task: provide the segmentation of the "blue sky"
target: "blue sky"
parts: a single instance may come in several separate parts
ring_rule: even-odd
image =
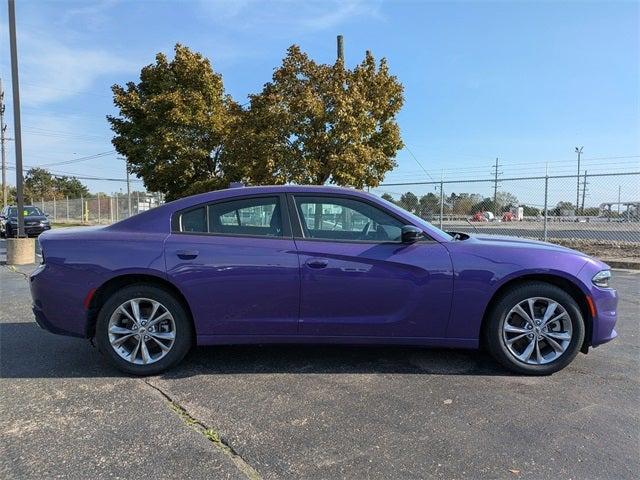
[[[298,44],[319,62],[334,62],[336,34],[344,34],[347,64],[359,63],[368,48],[377,57],[386,57],[393,72],[405,86],[405,105],[398,118],[407,148],[398,154],[398,168],[388,174],[386,182],[438,179],[443,169],[448,178],[488,177],[495,156],[501,159],[505,176],[540,174],[548,163],[551,174],[575,172],[574,145],[584,145],[585,166],[591,172],[639,169],[640,145],[639,2],[528,2],[312,1],[142,1],[50,2],[17,0],[17,8],[24,138],[24,164],[45,165],[112,150],[105,114],[113,112],[109,86],[136,79],[142,66],[152,62],[156,51],[170,52],[177,41],[209,56],[216,71],[222,73],[227,91],[241,101],[268,81],[290,43]],[[51,166],[52,171],[122,179],[125,165],[114,154],[74,164]],[[9,128],[12,133],[9,54],[6,5],[0,9],[1,42],[0,71],[7,94]],[[119,182],[88,181],[92,191],[117,191],[125,186]]]

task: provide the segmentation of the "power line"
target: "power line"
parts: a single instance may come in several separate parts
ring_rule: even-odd
[[[64,176],[68,177],[72,177],[81,180],[109,181],[118,182],[127,182],[127,178],[111,178],[107,177],[87,176],[80,174],[69,172],[53,171],[49,171],[53,176],[58,177]],[[144,180],[136,179],[131,179],[130,182],[135,182],[142,183]],[[8,166],[7,169],[15,170],[15,166]],[[25,167],[29,168],[28,166]]]
[[[67,165],[95,159],[100,158],[107,156],[115,155],[117,151],[113,150],[108,151],[95,154],[68,160],[64,161],[50,163],[41,165],[41,167],[57,166],[62,165]]]
[[[435,180],[434,179],[431,175],[424,167],[421,163],[409,148],[405,143],[405,148],[414,160],[427,175],[431,180]]]

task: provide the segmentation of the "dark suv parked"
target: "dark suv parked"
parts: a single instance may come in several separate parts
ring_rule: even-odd
[[[37,236],[43,232],[51,228],[49,219],[40,209],[34,206],[25,206],[24,211],[25,233],[29,236]],[[16,206],[5,206],[0,214],[0,237],[12,237],[16,236],[18,223],[17,215],[18,211]]]

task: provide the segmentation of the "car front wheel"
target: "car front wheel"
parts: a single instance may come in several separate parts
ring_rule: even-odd
[[[572,297],[565,291],[557,286],[541,282],[530,282],[513,288],[500,297],[490,312],[484,333],[487,346],[493,357],[510,370],[520,374],[541,375],[550,374],[560,370],[569,364],[579,352],[585,336],[584,320],[580,308]]]
[[[181,303],[169,292],[159,287],[147,285],[131,285],[116,292],[105,302],[98,314],[95,337],[98,348],[111,364],[125,372],[138,375],[152,375],[173,367],[182,360],[189,350],[193,342],[193,330],[189,315]]]

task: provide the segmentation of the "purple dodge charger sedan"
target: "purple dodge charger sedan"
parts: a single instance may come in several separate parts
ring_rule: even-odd
[[[143,375],[154,374],[177,364],[194,345],[290,343],[384,344],[471,348],[485,347],[506,368],[522,374],[548,374],[564,368],[579,353],[615,338],[617,292],[609,287],[610,271],[607,265],[576,251],[546,243],[513,238],[446,233],[392,204],[364,192],[333,187],[281,186],[227,189],[183,198],[106,227],[52,230],[40,236],[43,261],[29,277],[36,323],[53,333],[92,338],[106,358],[122,371]]]

